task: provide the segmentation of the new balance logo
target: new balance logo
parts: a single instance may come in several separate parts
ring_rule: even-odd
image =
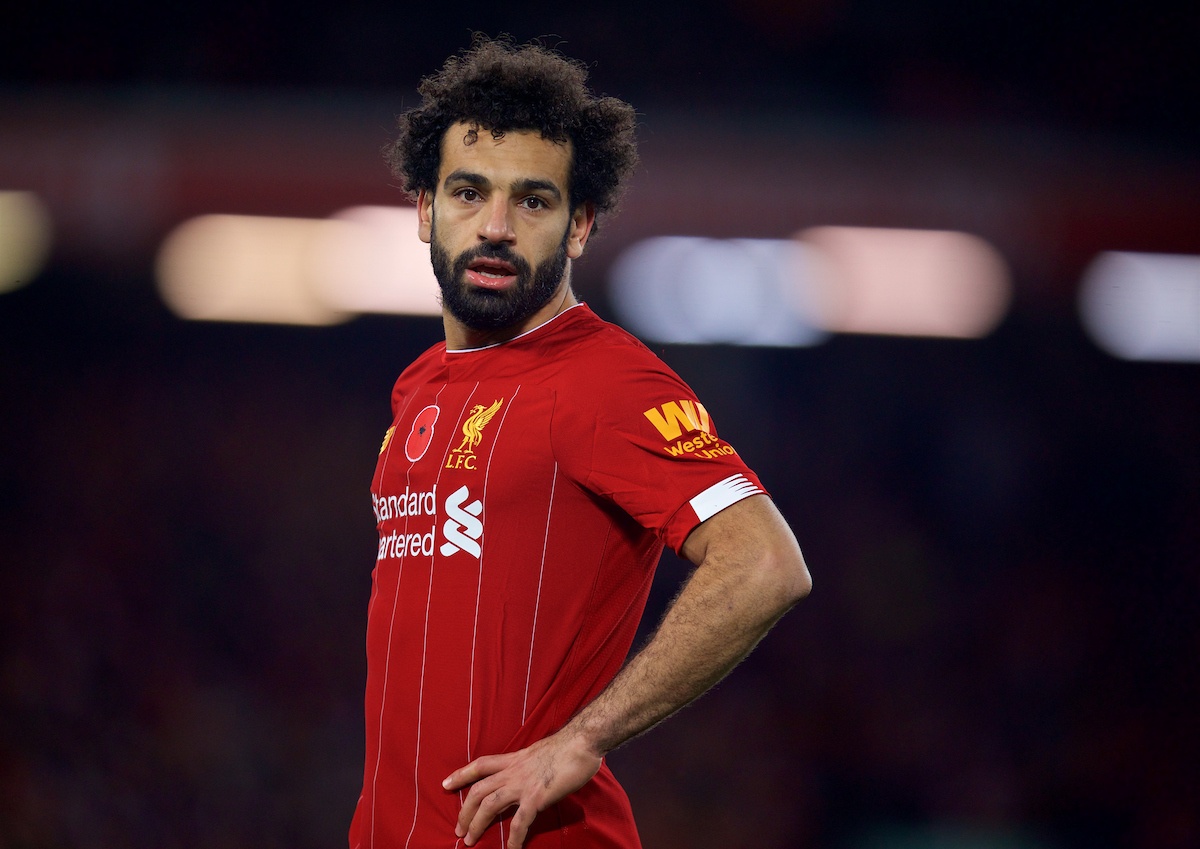
[[[480,500],[463,505],[471,496],[466,486],[462,486],[448,497],[445,503],[445,510],[448,517],[443,526],[443,534],[446,540],[440,548],[441,555],[449,557],[459,551],[465,552],[478,559],[481,554],[480,540],[483,530],[483,524],[478,517],[484,508]]]

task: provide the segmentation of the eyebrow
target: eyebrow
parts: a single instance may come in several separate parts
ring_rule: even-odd
[[[490,187],[491,184],[489,180],[481,174],[480,174],[459,169],[454,171],[447,175],[443,183],[443,187],[448,186],[454,183],[468,183],[478,185],[484,187]]]
[[[524,178],[514,182],[511,187],[514,193],[537,192],[544,192],[550,195],[557,201],[562,200],[562,192],[553,181],[531,178]],[[479,186],[483,188],[491,188],[492,182],[482,174],[459,169],[448,174],[443,182],[443,186],[447,187],[455,183],[465,183]]]
[[[512,186],[514,193],[539,192],[544,192],[550,195],[557,201],[561,200],[561,193],[558,187],[553,182],[546,180],[531,179],[527,178],[515,182]]]

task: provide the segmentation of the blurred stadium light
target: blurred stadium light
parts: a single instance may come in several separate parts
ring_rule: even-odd
[[[1106,252],[1097,257],[1087,269],[1080,292],[1079,307],[1083,323],[1096,344],[1116,357],[1133,360],[1200,362],[1200,256],[1119,252]]]
[[[167,237],[156,261],[159,290],[165,302],[178,316],[188,319],[320,325],[338,323],[350,316],[327,306],[316,296],[307,265],[312,245],[327,222],[307,219],[224,215],[206,215],[184,222]]]
[[[618,256],[610,270],[610,294],[615,308],[631,331],[648,338],[667,343],[726,343],[746,345],[803,346],[822,342],[827,334],[820,329],[815,313],[818,307],[811,299],[812,289],[796,283],[814,277],[809,268],[814,259],[804,245],[786,240],[729,239],[725,240],[688,237],[656,237],[637,242]]]
[[[361,312],[440,315],[436,283],[429,263],[428,248],[417,238],[416,213],[414,208],[355,207],[324,220],[208,214],[185,222],[170,234],[160,250],[157,265],[159,292],[174,313],[186,319],[320,325],[335,324]]]
[[[1005,263],[997,251],[981,238],[964,233],[945,231],[844,227],[819,227],[803,231],[798,238],[815,249],[824,260],[821,267],[829,277],[813,282],[822,289],[826,306],[824,327],[832,332],[935,337],[976,338],[986,336],[1002,320],[1010,301],[1010,283]]]
[[[324,302],[333,308],[353,312],[436,316],[441,314],[438,285],[430,264],[429,247],[417,237],[417,210],[413,207],[360,206],[341,211],[332,217],[330,225],[321,229],[314,247],[311,270],[317,291]]]
[[[51,243],[51,219],[44,205],[34,193],[20,191],[0,191],[0,293],[14,290],[26,284],[40,272],[48,256]]]
[[[636,243],[618,257],[611,271],[610,286],[615,308],[634,331],[659,342],[791,346],[819,344],[830,332],[968,338],[986,336],[1004,316],[1011,295],[1006,266],[996,251],[981,238],[954,232],[840,227],[822,227],[805,231],[794,240],[707,239],[663,236]]]

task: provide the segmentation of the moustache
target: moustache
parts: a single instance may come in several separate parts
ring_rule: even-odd
[[[458,260],[458,264],[465,265],[476,259],[492,259],[508,263],[519,271],[529,271],[529,263],[514,251],[508,244],[502,243],[485,242],[460,254]]]

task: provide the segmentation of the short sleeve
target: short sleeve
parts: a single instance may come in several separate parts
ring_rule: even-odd
[[[570,451],[576,466],[573,473],[585,488],[619,506],[641,525],[655,532],[677,553],[695,526],[740,500],[765,491],[761,483],[730,444],[719,437],[710,413],[687,384],[649,351],[641,347],[616,358],[606,366],[601,377],[592,377],[587,405],[592,411],[587,451]]]

